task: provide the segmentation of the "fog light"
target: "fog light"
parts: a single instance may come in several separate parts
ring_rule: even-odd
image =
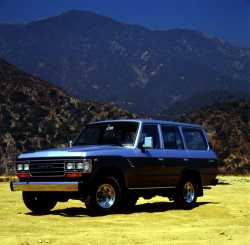
[[[22,171],[24,168],[23,164],[17,164],[16,169],[18,171]]]
[[[75,168],[75,163],[69,162],[70,163],[66,163],[66,169],[69,170],[74,170]]]

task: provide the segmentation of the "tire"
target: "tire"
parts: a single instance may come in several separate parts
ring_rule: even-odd
[[[90,213],[92,215],[103,215],[112,213],[120,208],[120,204],[122,199],[122,191],[121,186],[116,178],[109,176],[111,177],[105,177],[96,183],[86,198],[85,203],[87,209]]]
[[[36,214],[46,214],[56,206],[57,202],[52,196],[51,194],[40,192],[23,192],[22,194],[24,203],[29,210]]]
[[[191,178],[184,178],[179,184],[177,187],[177,191],[175,199],[175,202],[178,208],[187,209],[191,209],[194,207],[195,207],[197,199],[197,185],[195,181]]]

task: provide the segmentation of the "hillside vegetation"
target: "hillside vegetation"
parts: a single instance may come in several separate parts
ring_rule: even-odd
[[[24,73],[19,70],[14,66],[7,63],[3,60],[0,60],[0,174],[13,174],[13,163],[17,153],[25,151],[43,149],[67,144],[70,139],[73,139],[83,126],[90,121],[95,121],[107,119],[128,118],[135,118],[136,116],[112,104],[102,104],[97,102],[89,101],[82,102],[74,97],[68,96],[65,92],[38,78]],[[197,123],[202,125],[208,130],[211,143],[218,153],[221,160],[221,166],[220,170],[224,173],[250,173],[250,102],[233,102],[235,103],[220,104],[214,105],[182,116],[177,120]],[[161,119],[168,119],[165,113],[161,113]]]
[[[91,121],[96,121],[106,119],[111,119],[132,117],[136,116],[111,104],[103,104],[91,101],[81,102],[76,98],[68,96],[65,92],[38,78],[24,73],[17,69],[13,66],[0,59],[0,174],[12,174],[13,162],[17,153],[30,150],[35,150],[57,146],[63,144],[67,144],[71,137],[75,136],[85,124]]]

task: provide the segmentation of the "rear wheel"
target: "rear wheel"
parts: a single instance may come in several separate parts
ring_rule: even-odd
[[[197,195],[197,185],[195,181],[191,178],[184,178],[180,183],[177,188],[177,191],[175,201],[178,207],[185,209],[188,209],[192,208],[196,205]]]
[[[90,212],[90,213],[94,215],[103,214],[108,214],[113,212],[119,208],[120,206],[122,195],[121,187],[117,179],[113,177],[106,177],[96,183],[93,188],[87,196],[85,202],[86,207]]]
[[[28,209],[30,209],[33,213],[40,214],[46,214],[56,206],[57,202],[53,197],[52,195],[44,192],[23,192],[22,194],[24,203]]]

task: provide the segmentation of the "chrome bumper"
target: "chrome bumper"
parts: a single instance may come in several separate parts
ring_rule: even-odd
[[[79,189],[79,182],[11,182],[10,185],[11,191],[21,191],[40,192],[77,192]]]

